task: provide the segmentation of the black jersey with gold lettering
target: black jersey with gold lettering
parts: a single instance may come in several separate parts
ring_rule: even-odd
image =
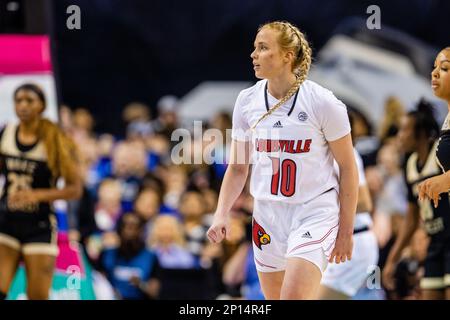
[[[450,168],[450,112],[445,120],[441,130],[440,136],[438,142],[438,146],[436,150],[436,154],[438,161],[438,163],[442,171],[442,173],[447,172]]]
[[[433,237],[450,236],[450,201],[448,193],[441,194],[441,198],[436,209],[430,200],[418,201],[418,184],[424,180],[437,175],[441,174],[436,155],[436,149],[439,142],[435,142],[431,148],[425,164],[421,168],[418,163],[418,155],[415,151],[408,159],[406,167],[406,179],[408,187],[408,201],[414,203],[419,206],[421,218],[423,219],[425,228],[429,236]]]
[[[54,187],[54,179],[47,164],[47,155],[45,147],[42,141],[38,141],[32,145],[22,145],[18,140],[18,124],[9,124],[0,132],[0,172],[5,178],[5,182],[0,200],[1,204],[0,210],[5,211],[12,217],[30,217],[31,214],[34,218],[47,217],[52,211],[49,203],[41,203],[27,206],[13,207],[8,204],[8,198],[13,194],[22,190],[30,189],[49,188]]]

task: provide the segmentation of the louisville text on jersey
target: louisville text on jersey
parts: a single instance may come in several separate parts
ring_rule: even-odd
[[[277,152],[279,151],[293,154],[300,153],[306,153],[310,151],[310,146],[312,142],[312,139],[300,140],[276,140],[260,139],[256,139],[255,147],[256,145],[256,151],[261,152]]]

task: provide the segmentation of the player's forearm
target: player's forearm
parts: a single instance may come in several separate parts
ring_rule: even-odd
[[[445,189],[450,191],[450,170],[449,170],[442,174],[442,175],[444,179],[443,180],[445,185]]]
[[[248,165],[229,165],[226,171],[222,184],[219,196],[217,209],[216,214],[225,216],[230,210],[233,204],[241,193],[245,185],[247,179],[248,173]]]
[[[354,221],[357,204],[358,194],[358,177],[357,173],[356,166],[349,166],[344,168],[340,168],[340,192],[339,196],[340,206],[339,231],[340,234],[349,235],[353,234]]]
[[[72,184],[67,184],[64,188],[60,189],[55,188],[47,189],[36,189],[35,191],[37,195],[39,202],[51,202],[57,200],[68,200],[80,198],[82,193],[82,188],[81,183],[74,183]]]
[[[357,204],[356,213],[364,213],[372,211],[373,207],[372,199],[371,198],[370,193],[367,186],[360,186],[358,190],[358,199]]]
[[[371,210],[371,206],[364,202],[359,202],[359,200],[357,206],[356,210],[356,214],[360,213],[364,213],[372,211]]]
[[[406,216],[400,228],[399,233],[395,242],[388,256],[387,261],[395,264],[399,259],[402,251],[409,243],[414,233],[418,226],[419,218],[418,210],[417,206],[413,205],[414,204],[409,204],[408,211]]]

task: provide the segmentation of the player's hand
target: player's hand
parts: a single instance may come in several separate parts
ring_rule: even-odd
[[[224,240],[225,237],[229,238],[230,234],[230,228],[228,218],[222,215],[218,215],[217,212],[214,216],[214,218],[213,223],[207,232],[207,236],[210,242],[215,243],[219,243]]]
[[[395,288],[395,282],[394,278],[395,268],[395,264],[388,261],[385,265],[382,272],[382,281],[385,288],[389,290],[394,290]]]
[[[429,178],[422,182],[418,185],[419,199],[421,201],[428,199],[433,201],[436,209],[440,198],[439,194],[449,191],[449,184],[447,176],[443,174],[430,178]]]
[[[335,246],[330,256],[329,261],[329,262],[333,263],[334,262],[337,264],[344,262],[348,260],[351,260],[352,255],[353,243],[353,236],[352,234],[348,235],[343,235],[338,233],[337,240],[336,238]]]
[[[26,189],[28,190],[20,190],[8,196],[8,207],[11,209],[16,210],[20,210],[27,207],[27,206],[39,203],[39,194],[37,191],[30,189]]]

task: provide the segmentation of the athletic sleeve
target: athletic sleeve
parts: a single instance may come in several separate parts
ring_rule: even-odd
[[[239,141],[249,141],[250,139],[249,131],[250,127],[245,117],[243,110],[244,106],[249,102],[249,97],[246,89],[239,94],[235,104],[233,112],[232,127],[232,139]]]
[[[321,94],[318,117],[320,122],[321,128],[327,141],[334,141],[345,136],[345,135],[349,134],[351,130],[346,105],[336,98],[332,92],[328,90],[324,90]]]

